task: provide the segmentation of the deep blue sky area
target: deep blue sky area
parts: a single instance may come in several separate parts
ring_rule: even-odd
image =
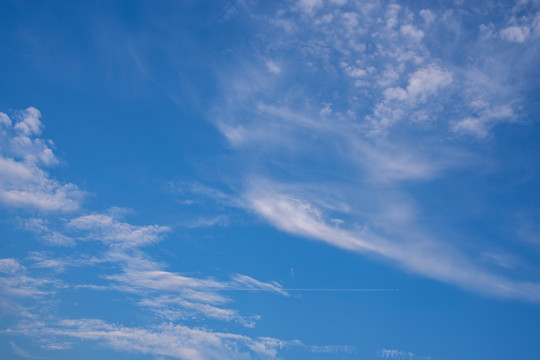
[[[384,359],[399,360],[512,359],[535,360],[540,358],[540,89],[540,4],[537,0],[461,2],[352,0],[226,1],[0,1],[0,359]]]

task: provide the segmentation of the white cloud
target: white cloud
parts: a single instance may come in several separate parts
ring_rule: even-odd
[[[43,168],[59,163],[52,151],[53,142],[33,137],[41,133],[42,125],[39,111],[34,108],[29,108],[15,115],[15,123],[12,127],[10,122],[4,120],[1,125],[5,128],[0,134],[0,202],[13,207],[33,208],[45,211],[72,211],[78,209],[84,193],[71,183],[63,184],[54,179]]]
[[[214,279],[191,277],[164,270],[161,265],[153,261],[140,251],[127,251],[115,249],[107,253],[106,260],[120,264],[122,272],[117,274],[107,275],[103,277],[119,284],[121,290],[136,292],[148,290],[179,294],[187,298],[204,302],[219,303],[226,300],[216,292],[231,290],[255,290],[266,291],[286,295],[280,284],[273,282],[267,283],[259,281],[245,275],[236,275],[229,281],[219,281]]]
[[[226,291],[265,291],[286,295],[279,284],[274,282],[264,283],[245,275],[234,275],[229,281],[222,281],[209,278],[188,276],[165,270],[165,264],[156,262],[139,249],[151,245],[161,240],[164,234],[172,231],[168,226],[150,225],[139,226],[120,221],[116,217],[126,215],[129,211],[125,209],[113,208],[105,213],[96,213],[63,220],[58,223],[43,217],[20,220],[22,228],[36,233],[51,245],[76,245],[74,238],[86,241],[92,240],[101,242],[105,247],[104,252],[91,257],[86,255],[61,257],[54,256],[54,253],[34,252],[27,259],[33,262],[32,269],[52,269],[58,274],[75,267],[83,267],[106,263],[116,271],[101,275],[101,279],[106,281],[106,285],[82,284],[64,284],[71,289],[103,290],[127,292],[139,299],[135,304],[151,311],[169,321],[181,318],[197,319],[202,322],[211,319],[236,322],[246,327],[253,327],[260,317],[256,315],[245,316],[232,309],[222,306],[232,300],[219,293]],[[18,274],[25,269],[15,259],[2,259],[0,263],[0,269],[8,275],[0,278],[0,287],[5,295],[5,299],[1,306],[5,309],[19,309],[21,314],[28,317],[36,316],[31,311],[22,305],[18,299],[22,297],[32,298],[53,295],[48,289],[55,283],[32,278],[23,274]],[[5,181],[14,181],[32,177],[32,171],[24,164],[11,159],[0,158],[6,165],[2,168],[12,177]],[[192,193],[218,198],[225,202],[230,201],[229,197],[214,189],[191,183],[187,189]],[[211,225],[223,219],[217,218],[212,221],[196,225]],[[33,156],[31,161],[37,162]]]
[[[41,359],[41,357],[34,356],[27,351],[23,349],[11,341],[8,342],[10,343],[13,353],[21,357],[32,359]]]
[[[11,127],[12,123],[12,122],[8,115],[2,112],[0,112],[0,126]]]
[[[390,4],[387,9],[386,14],[386,26],[388,29],[392,29],[397,26],[398,22],[398,16],[400,9],[401,11],[401,6],[397,4]]]
[[[425,180],[433,178],[445,168],[450,166],[449,162],[443,157],[439,159],[436,157],[432,158],[420,149],[409,148],[404,145],[381,142],[371,145],[366,142],[357,142],[355,148],[359,153],[358,160],[373,181],[385,183],[406,180]]]
[[[358,28],[360,19],[358,15],[354,12],[346,12],[342,14],[342,19],[343,17],[344,24],[348,30],[352,32],[353,31]]]
[[[492,39],[494,36],[496,31],[493,23],[489,23],[488,25],[482,24],[479,25],[479,38],[484,41],[487,40]]]
[[[155,298],[144,298],[137,305],[148,309],[161,318],[167,321],[175,321],[185,319],[192,319],[201,315],[205,318],[210,319],[215,319],[223,321],[234,321],[246,327],[251,328],[255,327],[256,321],[260,320],[260,316],[256,316],[246,317],[239,314],[238,311],[228,308],[219,307],[207,302],[195,302],[189,301],[182,297],[176,296],[162,296]]]
[[[271,60],[266,61],[266,65],[269,71],[275,74],[280,74],[281,72],[281,67],[275,62]]]
[[[35,301],[41,301],[47,296],[55,293],[62,285],[61,281],[55,279],[34,277],[28,274],[26,268],[16,260],[7,258],[9,259],[0,259],[0,292],[3,296],[0,296],[0,310],[8,314],[24,318],[35,318]],[[39,311],[47,311],[47,304],[44,302],[40,302]]]
[[[413,73],[409,79],[409,83],[407,87],[407,91],[411,96],[420,97],[423,99],[427,96],[435,93],[441,89],[449,85],[452,81],[452,74],[436,65],[432,64]]]
[[[287,295],[280,284],[273,282],[262,282],[246,275],[238,274],[234,275],[228,280],[218,280],[208,277],[195,277],[165,270],[165,264],[155,261],[138,248],[144,245],[148,246],[158,241],[162,233],[169,232],[170,228],[153,225],[137,226],[120,222],[109,215],[101,214],[91,214],[67,220],[66,231],[76,232],[81,239],[99,241],[106,246],[103,255],[57,257],[51,252],[34,252],[26,259],[33,262],[31,269],[49,269],[62,273],[71,268],[93,266],[106,263],[109,271],[103,274],[99,274],[99,268],[95,268],[99,277],[106,282],[105,285],[63,283],[65,288],[99,291],[107,290],[130,294],[131,299],[135,298],[135,305],[150,312],[167,321],[186,319],[203,323],[210,319],[233,322],[249,328],[254,327],[260,316],[256,315],[242,315],[236,310],[223,306],[233,301],[222,293],[233,294],[238,291],[261,291]],[[21,315],[31,318],[36,316],[31,307],[22,306],[20,299],[53,296],[54,289],[60,285],[54,281],[35,279],[24,274],[25,268],[13,259],[0,259],[0,271],[7,275],[0,278],[0,288],[5,297],[0,306],[5,309],[17,309]],[[27,228],[60,241],[72,238],[55,230],[55,226],[38,218],[34,218],[24,223]],[[108,213],[118,213],[117,208]]]
[[[51,290],[46,288],[59,284],[57,282],[52,280],[35,278],[23,274],[19,272],[0,277],[0,288],[4,297],[4,301],[14,297],[18,298],[31,297],[38,297],[44,295],[49,294]]]
[[[443,49],[431,55],[428,48],[438,15],[428,9],[419,11],[423,21],[415,22],[415,15],[405,6],[366,1],[359,7],[325,9],[323,0],[301,0],[295,8],[311,15],[297,18],[285,9],[272,19],[272,41],[252,65],[246,59],[240,67],[246,72],[224,75],[222,81],[227,92],[222,111],[214,111],[211,117],[233,146],[247,149],[249,164],[258,164],[246,170],[247,177],[267,170],[262,160],[268,158],[292,177],[304,191],[301,195],[286,191],[292,184],[272,187],[254,185],[244,193],[247,206],[276,227],[290,233],[390,261],[408,270],[480,293],[540,302],[539,284],[516,281],[487,271],[459,251],[427,237],[414,224],[417,207],[398,190],[403,180],[429,181],[459,162],[445,142],[449,131],[486,137],[495,124],[516,119],[514,88],[505,81],[505,66],[488,68],[505,49],[494,51],[483,47],[463,49],[476,61],[474,71],[468,71],[446,58]],[[58,269],[107,262],[107,272],[102,274],[100,288],[128,293],[138,306],[151,311],[168,321],[190,317],[236,322],[251,328],[259,316],[246,316],[227,306],[233,300],[225,295],[237,291],[263,291],[287,295],[279,283],[259,281],[245,275],[234,275],[226,281],[203,276],[189,276],[149,257],[140,248],[158,243],[171,228],[158,225],[134,225],[118,220],[117,214],[98,213],[72,218],[63,232],[44,221],[33,220],[27,225],[55,244],[74,245],[74,238],[100,241],[106,249],[100,258],[34,256],[35,267]],[[26,328],[21,332],[97,341],[120,350],[181,358],[191,358],[275,356],[284,343],[275,339],[258,339],[166,324],[145,329],[128,327],[97,320],[73,320],[38,329]],[[80,206],[82,194],[73,184],[60,184],[44,170],[57,162],[51,141],[36,138],[43,130],[38,110],[30,108],[11,118],[0,112],[2,151],[0,159],[0,199],[4,204],[50,210],[74,210]],[[7,294],[31,297],[46,294],[41,282],[25,276],[23,267],[13,259],[2,259],[0,265],[6,275],[0,281]],[[526,42],[535,35],[537,27],[532,19],[510,23],[497,34],[495,24],[479,27],[482,40]],[[344,187],[336,186],[336,197],[328,199],[325,192],[311,185],[317,180],[303,164],[330,159],[321,172],[346,178]],[[240,206],[231,196],[201,186],[190,190],[215,198],[230,206]],[[277,49],[294,50],[295,58],[287,60],[287,72],[268,58],[287,59]],[[436,123],[429,129],[434,138],[416,133],[420,123]],[[201,218],[194,226],[218,224],[223,217]],[[287,81],[288,72],[309,78],[305,84]],[[339,352],[337,347],[311,347],[314,352]],[[393,131],[416,135],[402,140],[391,136]],[[398,350],[381,350],[385,356],[401,356]],[[360,206],[349,198],[360,192]],[[276,73],[286,86],[276,86]],[[346,0],[332,0],[335,5],[343,5]],[[394,228],[394,236],[388,236],[387,228]],[[384,203],[389,192],[393,199]]]
[[[441,89],[451,84],[452,80],[452,76],[451,73],[434,64],[420,69],[411,74],[406,89],[399,88],[399,87],[386,89],[384,93],[385,97],[390,100],[394,100],[414,102],[424,102],[428,96],[436,94]]]
[[[246,141],[247,137],[247,132],[242,125],[232,126],[227,124],[223,122],[219,122],[215,124],[227,139],[232,145],[239,145]]]
[[[256,322],[260,317],[256,315],[252,316],[245,316],[232,309],[223,307],[223,304],[230,302],[230,298],[220,295],[225,291],[250,291],[255,290],[264,291],[286,295],[281,286],[275,282],[267,283],[261,282],[245,275],[236,275],[229,281],[221,281],[209,278],[190,277],[160,269],[160,265],[142,257],[142,253],[136,256],[125,254],[109,254],[108,259],[120,261],[122,273],[103,276],[106,280],[111,281],[112,286],[119,291],[128,292],[142,296],[138,305],[150,310],[161,317],[169,321],[180,319],[216,319],[224,321],[234,321],[246,327],[254,327]]]
[[[41,189],[34,187],[28,187],[28,190],[18,190],[12,189],[0,191],[0,201],[8,205],[16,207],[21,207],[36,208],[45,211],[72,211],[79,208],[79,200],[83,196],[76,186],[69,184],[61,186],[54,181],[49,183],[47,188]]]
[[[314,353],[327,354],[334,354],[345,353],[352,354],[354,353],[356,349],[354,347],[350,346],[342,346],[330,345],[328,346],[309,346],[309,350]]]
[[[430,105],[427,101],[430,96],[434,100],[438,98],[440,92],[451,84],[453,80],[452,74],[448,71],[435,64],[430,64],[421,68],[410,74],[406,88],[398,87],[392,87],[386,88],[383,92],[384,100],[375,105],[373,110],[373,114],[367,117],[370,131],[369,132],[372,136],[386,135],[390,129],[409,115],[410,120],[415,120],[415,115],[414,110],[422,106],[422,111],[435,114],[431,116],[437,116],[437,107]]]
[[[91,214],[72,219],[68,223],[68,228],[78,232],[83,239],[100,241],[108,247],[102,259],[62,259],[58,262],[53,259],[42,259],[38,255],[38,267],[55,267],[61,270],[66,266],[92,265],[98,262],[107,262],[115,265],[119,268],[119,272],[101,275],[109,284],[109,288],[118,291],[127,292],[140,297],[139,305],[170,321],[186,318],[211,318],[227,321],[235,321],[247,327],[253,327],[258,316],[242,316],[235,310],[222,307],[224,303],[230,302],[230,299],[220,294],[226,291],[264,291],[286,295],[280,284],[273,282],[266,283],[241,274],[234,275],[229,281],[225,281],[208,278],[188,276],[165,270],[165,265],[155,261],[138,248],[149,245],[159,241],[163,233],[170,231],[170,228],[156,225],[136,226],[118,221],[109,215],[99,214]]]
[[[256,186],[247,193],[246,200],[248,206],[276,227],[289,233],[325,242],[343,249],[389,259],[395,261],[397,265],[431,278],[454,284],[466,289],[482,294],[525,300],[533,302],[540,302],[540,284],[529,282],[514,281],[483,269],[458,251],[448,246],[430,239],[414,231],[410,231],[415,238],[407,241],[408,235],[402,233],[400,241],[392,241],[365,229],[355,231],[338,228],[327,223],[320,210],[309,202],[274,191],[266,184],[261,188]],[[392,226],[399,228],[399,222],[393,221]]]
[[[190,328],[182,325],[164,324],[148,328],[130,327],[109,323],[96,319],[81,319],[77,320],[64,320],[52,325],[37,323],[22,324],[16,328],[8,330],[9,332],[42,338],[46,336],[63,339],[74,339],[86,341],[94,341],[119,351],[155,356],[164,356],[179,359],[193,360],[212,359],[272,359],[277,357],[278,351],[288,345],[288,343],[277,339],[269,338],[252,338],[232,333],[216,332],[204,329]]]
[[[23,266],[19,264],[17,260],[10,258],[3,258],[5,259],[0,259],[0,272],[7,273],[9,273],[8,274],[17,272],[23,270],[24,268]]]
[[[404,35],[409,36],[413,38],[418,41],[419,40],[420,40],[424,37],[424,33],[423,31],[416,28],[412,25],[411,24],[407,24],[402,26],[401,26],[400,30]]]
[[[131,289],[135,292],[139,290],[169,291],[178,292],[195,289],[196,290],[203,290],[213,291],[223,289],[226,285],[218,281],[210,279],[202,279],[184,276],[179,274],[159,269],[137,268],[134,266],[141,265],[141,260],[134,258],[133,259],[127,258],[128,263],[126,268],[124,268],[122,273],[118,274],[105,276],[105,278],[129,287],[122,288],[126,290]],[[151,263],[152,266],[157,266],[157,264]],[[146,263],[142,265],[151,265]]]
[[[358,78],[366,76],[367,74],[366,70],[361,68],[350,66],[346,66],[345,68],[348,75],[355,78]]]
[[[500,30],[500,37],[506,40],[517,43],[522,43],[526,42],[530,38],[538,38],[540,35],[540,11],[535,14],[531,14],[527,16],[522,17],[518,19],[514,18],[511,18],[510,25]]]
[[[512,121],[515,117],[513,109],[508,105],[501,106],[493,108],[485,107],[487,105],[482,105],[477,111],[478,116],[471,116],[455,122],[452,126],[452,130],[457,133],[465,134],[480,137],[486,137],[489,133],[489,131],[496,123],[506,121]]]
[[[501,30],[500,35],[506,40],[518,43],[523,43],[528,37],[530,33],[530,29],[528,27],[518,26],[510,26]]]
[[[420,10],[419,14],[424,20],[427,24],[430,24],[434,22],[436,18],[436,16],[434,12],[429,9],[422,9],[424,10]]]
[[[26,230],[32,232],[40,234],[43,233],[49,232],[48,220],[43,218],[33,217],[25,219],[21,219],[21,227]]]
[[[42,124],[40,120],[41,114],[39,110],[33,107],[30,107],[25,110],[21,111],[18,115],[20,120],[14,124],[14,129],[25,136],[40,135],[42,131]]]
[[[331,3],[339,6],[345,5],[348,1],[349,0],[330,0]]]
[[[39,251],[34,251],[28,255],[27,259],[34,262],[31,267],[52,269],[57,272],[62,272],[69,267],[82,267],[93,266],[107,261],[104,258],[86,255],[74,256],[76,255],[64,257],[54,256],[54,253]]]
[[[135,247],[142,246],[158,242],[164,233],[171,231],[170,227],[154,225],[142,226],[136,226],[126,223],[119,222],[109,215],[101,214],[91,214],[72,219],[68,225],[74,229],[88,231],[86,238],[100,240],[109,244],[113,244],[122,247]]]
[[[407,185],[413,181],[431,186],[430,181],[456,175],[457,171],[490,165],[469,144],[478,138],[488,137],[497,124],[516,122],[520,114],[526,74],[535,68],[536,48],[524,49],[523,57],[508,49],[511,45],[500,39],[499,29],[510,26],[528,26],[531,38],[537,15],[514,19],[510,12],[504,18],[477,28],[465,24],[461,12],[423,9],[417,14],[404,5],[367,1],[360,6],[343,9],[332,6],[318,8],[308,16],[300,16],[289,8],[280,8],[269,22],[272,26],[266,43],[253,49],[255,54],[247,71],[224,75],[223,104],[212,111],[214,122],[237,151],[238,162],[246,165],[239,181],[246,189],[240,191],[251,208],[274,226],[290,233],[318,240],[353,251],[375,254],[409,270],[483,294],[538,301],[538,284],[518,281],[519,275],[499,276],[496,270],[485,269],[477,258],[446,245],[451,239],[432,240],[427,234],[432,226],[416,215],[430,210],[426,201]],[[292,53],[296,56],[287,58],[288,72],[300,75],[280,77],[280,85],[254,77],[255,86],[246,87],[254,73],[267,73],[266,64],[260,59],[283,58]],[[294,31],[294,37],[275,24],[284,22]],[[240,94],[228,91],[229,87],[251,89]],[[249,179],[273,178],[264,183],[254,184]],[[338,227],[331,223],[331,218],[344,219]],[[441,42],[440,36],[455,40]],[[330,197],[328,187],[335,187]],[[457,52],[467,56],[455,58]],[[415,244],[416,235],[423,240]],[[348,211],[334,211],[339,207]]]
[[[316,10],[322,7],[323,5],[323,0],[298,0],[297,7],[308,14],[311,14]]]
[[[43,240],[45,240],[49,245],[58,246],[73,246],[75,243],[74,239],[70,237],[60,233],[56,232],[51,232],[53,233],[46,234],[43,236]]]
[[[393,349],[382,349],[377,352],[377,354],[380,358],[394,360],[428,360],[431,358],[428,356],[419,356],[411,352]]]
[[[216,226],[227,226],[229,222],[228,218],[226,216],[222,215],[218,215],[210,218],[199,218],[195,220],[182,223],[182,226],[189,228],[209,227]]]
[[[135,306],[151,311],[166,321],[182,319],[204,323],[211,319],[237,323],[248,328],[254,327],[260,315],[244,315],[225,305],[233,301],[223,293],[232,294],[238,291],[262,291],[287,296],[281,285],[273,281],[263,282],[242,274],[234,275],[225,281],[202,276],[189,276],[166,270],[166,265],[154,260],[140,249],[156,243],[172,228],[158,225],[134,225],[116,219],[126,214],[126,210],[114,208],[105,213],[97,213],[67,218],[48,218],[44,215],[20,220],[22,228],[37,234],[50,245],[73,246],[81,245],[74,240],[99,241],[103,252],[94,256],[73,254],[61,257],[52,252],[33,252],[25,259],[32,264],[27,269],[14,259],[0,259],[0,290],[3,296],[0,300],[0,308],[24,318],[36,320],[27,328],[22,325],[17,332],[45,339],[45,347],[51,349],[64,349],[73,339],[98,341],[119,350],[159,356],[171,356],[181,359],[210,358],[274,358],[285,343],[276,339],[250,337],[182,326],[160,325],[153,328],[130,328],[109,324],[100,320],[63,320],[55,327],[45,327],[41,321],[54,319],[47,306],[50,301],[59,301],[58,291],[64,289],[87,291],[113,291],[128,293]],[[33,207],[43,210],[76,210],[82,194],[73,183],[63,185],[51,178],[43,168],[58,163],[52,151],[53,142],[34,137],[42,132],[39,110],[30,108],[15,116],[15,126],[7,116],[1,116],[2,140],[0,163],[0,197],[6,204]],[[32,271],[52,270],[59,279],[68,269],[92,266],[102,285],[65,283],[54,278],[40,279],[27,274]],[[218,191],[203,186],[191,185],[190,192],[217,198],[224,203],[235,203],[238,201]],[[196,225],[210,225],[224,220],[219,217]],[[106,272],[100,273],[102,264],[106,264]]]
[[[246,275],[238,274],[234,276],[226,289],[241,290],[259,290],[280,293],[278,294],[286,295],[287,293],[283,290],[281,285],[276,282],[267,283],[259,281],[253,278]]]

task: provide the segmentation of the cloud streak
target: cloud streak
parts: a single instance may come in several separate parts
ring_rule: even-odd
[[[35,337],[49,336],[61,340],[71,340],[94,341],[112,348],[118,351],[156,356],[164,356],[179,359],[191,360],[204,359],[271,359],[276,357],[278,350],[282,349],[286,343],[280,340],[271,338],[255,338],[229,333],[211,331],[203,329],[194,329],[182,325],[164,324],[148,328],[128,327],[110,323],[97,319],[80,319],[78,320],[63,320],[51,325],[31,323],[22,325],[8,331],[10,332]]]
[[[281,193],[268,190],[268,182],[264,186],[258,187],[248,193],[246,200],[249,207],[279,229],[297,235],[318,240],[343,249],[393,261],[399,266],[428,277],[456,285],[477,293],[536,302],[540,302],[540,283],[517,281],[503,277],[482,269],[464,255],[451,247],[425,237],[420,234],[414,239],[406,239],[411,235],[403,234],[401,239],[392,241],[384,237],[377,235],[368,229],[362,229],[357,231],[341,229],[329,224],[324,218],[321,210],[306,201]]]

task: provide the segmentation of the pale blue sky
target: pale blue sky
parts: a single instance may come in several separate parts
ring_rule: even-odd
[[[540,354],[540,145],[540,71],[540,2],[533,0],[468,2],[313,0],[273,2],[245,1],[121,1],[53,2],[4,0],[0,2],[0,255],[0,352],[2,359],[389,359],[425,360],[538,358]]]

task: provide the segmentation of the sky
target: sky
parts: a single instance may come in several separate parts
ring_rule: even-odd
[[[381,0],[193,1],[34,1],[0,0],[0,358],[5,359],[362,359],[374,360],[535,359],[540,358],[540,16],[540,1],[385,1]]]

